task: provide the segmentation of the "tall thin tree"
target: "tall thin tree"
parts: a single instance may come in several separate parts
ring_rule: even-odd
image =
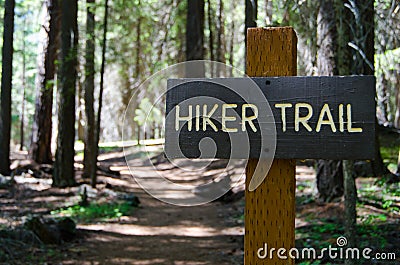
[[[62,187],[71,186],[75,184],[74,171],[74,149],[75,127],[75,105],[76,83],[77,72],[76,68],[77,62],[78,35],[77,26],[77,0],[61,0],[61,52],[60,60],[61,62],[59,74],[59,102],[58,125],[57,150],[56,149],[53,179],[53,186]]]
[[[11,100],[12,78],[13,46],[14,17],[15,0],[6,0],[4,5],[5,9],[4,18],[3,44],[2,51],[2,66],[1,89],[0,123],[0,174],[7,175],[10,173],[10,147],[11,125]]]
[[[22,77],[21,75],[22,91],[21,107],[20,114],[20,146],[19,150],[22,151],[24,147],[25,127],[25,111],[26,91],[26,54],[25,56],[26,45],[25,41],[26,35],[26,17],[24,17],[23,24],[22,48]]]
[[[30,155],[33,160],[39,163],[52,163],[53,159],[51,150],[52,128],[52,117],[53,95],[54,79],[56,71],[56,65],[55,63],[59,47],[59,39],[61,15],[59,0],[47,0],[43,3],[47,14],[44,22],[42,26],[43,38],[41,46],[42,46],[38,61],[38,72],[36,80],[37,93],[35,107],[35,111],[32,134],[32,141],[30,149]]]
[[[186,60],[200,60],[204,59],[204,0],[187,0],[187,14],[186,37]]]
[[[213,22],[214,14],[211,3],[211,0],[207,0],[207,17],[209,36],[209,45],[208,49],[210,54],[210,60],[213,61],[215,60],[214,51],[214,35]],[[212,63],[211,68],[211,73],[214,73],[213,65]]]
[[[100,85],[99,92],[98,107],[96,124],[95,137],[96,141],[95,142],[95,153],[96,165],[97,163],[97,159],[99,151],[99,145],[101,125],[101,120],[102,106],[104,86],[104,78],[106,58],[107,42],[108,17],[108,0],[105,0],[105,8],[103,28],[102,52],[101,66],[100,71]],[[95,186],[97,181],[97,176],[96,174],[92,175],[94,176],[91,180],[92,186]]]
[[[233,66],[234,50],[235,31],[236,27],[235,26],[235,21],[233,18],[231,21],[231,26],[229,30],[230,32],[229,44],[228,48],[229,56],[229,63],[232,67]],[[231,3],[231,12],[234,13],[236,8],[236,3],[237,2],[233,1]]]
[[[225,64],[226,60],[225,59],[226,46],[225,41],[225,21],[223,15],[224,9],[223,0],[219,0],[219,4],[218,21],[217,26],[218,24],[217,31],[217,42],[216,59],[217,61]],[[217,76],[221,76],[223,67],[219,64],[217,66]]]
[[[247,29],[251,27],[256,27],[257,25],[257,21],[258,9],[257,4],[258,6],[257,0],[245,0],[245,28],[244,32],[245,40],[245,46],[247,43]],[[245,51],[246,53],[246,48]]]
[[[95,17],[93,11],[95,0],[87,0],[86,36],[85,75],[85,89],[84,93],[86,121],[84,155],[84,177],[90,178],[91,180],[95,179],[94,175],[96,174],[97,167],[96,150],[95,125],[94,102],[94,89],[95,67],[94,57],[95,51],[95,34],[94,30],[95,26]],[[96,183],[92,181],[92,185],[95,187]]]

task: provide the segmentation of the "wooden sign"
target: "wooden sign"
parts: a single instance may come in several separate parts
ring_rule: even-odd
[[[203,79],[169,79],[166,106],[166,136],[165,151],[169,157],[181,157],[196,158],[200,157],[199,142],[205,138],[211,138],[217,146],[216,154],[209,154],[210,158],[262,158],[261,141],[262,137],[276,137],[275,157],[287,159],[304,159],[308,158],[323,159],[370,159],[374,157],[375,117],[375,78],[371,76],[297,77],[285,76],[287,77],[268,77],[252,78],[259,88],[263,97],[256,91],[248,89],[249,78]],[[232,135],[248,135],[250,152],[240,152],[232,156],[231,151],[232,145],[231,141]],[[262,115],[269,115],[265,110],[266,99],[273,116],[268,122],[260,122]]]

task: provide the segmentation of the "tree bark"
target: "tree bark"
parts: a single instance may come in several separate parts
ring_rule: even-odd
[[[20,146],[19,150],[22,151],[24,147],[24,142],[25,132],[24,127],[25,129],[25,113],[26,87],[26,63],[25,48],[26,50],[25,39],[26,35],[25,33],[26,27],[25,29],[26,24],[26,20],[24,20],[23,25],[23,30],[22,51],[22,79],[22,98],[21,102],[20,121]]]
[[[360,16],[363,20],[360,21],[361,25],[358,27],[359,35],[360,43],[359,45],[363,50],[365,54],[365,58],[362,56],[358,56],[359,60],[362,60],[362,69],[355,69],[354,73],[359,74],[374,75],[374,71],[373,67],[375,51],[374,47],[375,41],[374,43],[375,36],[374,27],[375,23],[374,18],[375,11],[374,10],[374,1],[372,0],[362,1],[358,0],[356,4],[357,6],[362,7],[360,11]],[[379,138],[378,123],[376,119],[375,149],[375,158],[372,162],[373,171],[375,176],[379,177],[390,174],[390,172],[384,164],[383,161],[380,150],[380,143]]]
[[[352,17],[349,18],[351,29],[348,30],[352,33],[351,40],[359,49],[353,49],[352,52],[354,60],[351,65],[350,70],[352,74],[357,74],[374,75],[373,63],[374,61],[374,0],[362,1],[355,0],[357,1],[346,1],[345,5],[353,12]],[[352,161],[347,161],[344,163],[345,187],[345,232],[348,242],[347,247],[352,248],[357,247],[356,236],[357,212],[356,213],[357,191],[354,173],[354,165]],[[376,131],[375,148],[376,148],[374,166],[383,166],[383,162],[380,153],[378,133]],[[350,259],[346,259],[344,264],[349,265],[355,264],[355,261]]]
[[[345,222],[344,220],[345,231],[345,235],[348,241],[347,247],[356,247],[356,234],[357,214],[356,210],[357,194],[354,171],[354,161],[347,161],[343,161],[344,194]],[[351,41],[351,31],[348,25],[350,21],[354,21],[350,12],[344,5],[343,1],[337,1],[336,4],[337,5],[339,21],[338,26],[338,42],[339,48],[337,53],[339,73],[341,75],[347,75],[351,74],[352,58],[348,43]],[[345,264],[352,264],[353,260],[346,260]]]
[[[374,71],[373,67],[375,50],[374,47],[374,36],[375,38],[374,29],[374,13],[375,15],[374,6],[374,1],[372,0],[362,1],[359,0],[355,1],[346,1],[346,6],[353,14],[352,21],[349,25],[352,33],[352,39],[351,43],[353,59],[351,70],[352,74],[357,74],[374,75]],[[376,118],[375,148],[375,157],[371,164],[373,172],[375,177],[381,177],[390,174],[389,170],[384,165],[380,150],[378,123]]]
[[[374,6],[374,0],[357,0],[358,4],[363,6],[362,12],[360,16],[363,20],[362,23],[362,27],[364,30],[362,39],[365,40],[364,45],[362,45],[365,52],[365,58],[363,58],[363,69],[361,73],[365,75],[374,75],[374,68],[375,44],[374,40],[375,38],[375,34],[374,30],[375,28],[374,13],[375,15]]]
[[[375,125],[376,123],[375,134],[375,154],[374,158],[371,162],[372,170],[375,177],[384,177],[384,176],[389,174],[390,172],[384,164],[383,161],[380,150],[379,128],[378,120],[376,118]]]
[[[14,20],[14,16],[15,0],[6,0],[4,4],[5,9],[4,16],[3,46],[2,49],[2,69],[1,86],[0,127],[0,174],[7,175],[10,173],[10,147],[11,125],[11,100],[12,78],[13,52],[13,42]]]
[[[77,84],[78,88],[77,95],[78,98],[77,103],[77,109],[78,113],[77,124],[77,134],[78,140],[85,142],[85,128],[84,105],[84,84],[81,84],[85,82],[84,80],[82,83],[78,74],[77,80],[78,78]],[[77,67],[79,69],[80,69],[78,65]]]
[[[247,45],[247,29],[251,27],[257,27],[257,17],[258,11],[257,4],[257,0],[245,0],[245,28],[244,32],[245,40],[245,45],[246,47]],[[246,57],[247,50],[245,46],[245,56]]]
[[[272,15],[274,11],[273,7],[272,0],[265,0],[265,4],[266,18],[266,25],[272,25]]]
[[[53,95],[54,78],[56,70],[55,61],[57,57],[57,52],[59,48],[59,38],[61,17],[59,1],[57,0],[46,0],[45,5],[48,14],[43,25],[43,29],[45,36],[42,46],[43,46],[42,51],[39,55],[38,74],[36,80],[37,93],[35,107],[35,111],[32,134],[32,141],[30,149],[30,157],[38,163],[52,163],[53,161],[51,149],[52,129],[52,117]]]
[[[211,61],[215,61],[214,50],[214,36],[212,19],[213,15],[213,12],[211,4],[211,0],[207,0],[207,16],[208,20],[209,36],[209,45],[210,59]],[[211,73],[214,73],[213,64],[211,66]]]
[[[105,0],[105,10],[103,26],[103,30],[102,51],[101,67],[100,72],[100,83],[97,115],[95,135],[95,152],[96,166],[97,164],[97,159],[99,151],[100,130],[101,128],[101,118],[102,106],[104,86],[104,77],[106,58],[105,56],[107,47],[106,45],[107,43],[107,39],[108,17],[108,0]],[[93,187],[95,186],[97,182],[97,178],[96,174],[94,174],[94,178],[91,179],[91,183]]]
[[[25,93],[26,89],[25,84],[23,84],[23,90],[21,107],[20,120],[20,145],[19,150],[22,151],[23,151],[25,143],[24,139],[25,137],[25,129],[24,131],[25,125],[25,105],[26,97]],[[24,66],[25,68],[25,63]],[[24,69],[23,71],[25,71]]]
[[[141,68],[141,60],[140,56],[141,48],[141,39],[142,17],[140,13],[141,12],[137,12],[139,13],[139,16],[137,20],[136,31],[137,34],[136,39],[136,61],[135,68],[136,78],[138,79],[140,78]],[[141,2],[142,1],[138,0],[138,4],[137,6],[138,10],[140,10],[141,6]]]
[[[225,42],[224,38],[225,32],[224,24],[225,22],[223,16],[223,8],[224,10],[223,1],[221,0],[219,2],[218,23],[217,47],[216,56],[217,61],[225,64]],[[221,73],[222,69],[220,64],[217,64],[217,76],[221,78]]]
[[[325,76],[338,75],[337,59],[338,45],[338,34],[336,24],[336,19],[334,9],[334,4],[333,0],[322,0],[320,3],[317,20],[318,21],[317,32],[317,42],[318,52],[317,61],[318,75]],[[344,188],[343,185],[343,169],[341,161],[323,160],[318,160],[317,169],[317,186],[320,199],[328,202],[342,196]]]
[[[318,52],[317,61],[318,75],[332,76],[338,74],[338,69],[337,64],[336,55],[338,48],[337,41],[338,43],[338,38],[335,13],[333,12],[334,8],[333,0],[321,0],[320,3],[317,20],[317,42]]]
[[[398,158],[397,167],[396,174],[399,175],[400,175],[400,148],[399,146],[399,151]]]
[[[61,54],[60,59],[61,63],[59,75],[59,102],[58,125],[57,148],[56,152],[53,179],[53,186],[62,187],[71,186],[75,184],[74,171],[74,151],[75,129],[75,106],[76,84],[77,70],[76,72],[77,60],[78,39],[77,22],[77,1],[65,0],[61,0]]]
[[[347,161],[343,161],[344,182],[345,198],[345,235],[348,241],[347,247],[356,247],[356,220],[357,212],[356,214],[357,191],[355,181],[355,177],[353,173],[354,171],[354,162],[346,160]],[[347,261],[346,265],[347,264],[351,264],[351,261]]]
[[[342,161],[332,160],[319,160],[317,166],[317,186],[319,194],[319,199],[325,202],[329,202],[333,200],[342,196],[344,191],[343,182],[343,168]]]
[[[188,0],[187,5],[187,14],[186,37],[186,60],[200,60],[204,59],[204,0]]]
[[[94,89],[95,67],[94,57],[95,51],[95,41],[94,43],[95,34],[94,30],[95,24],[95,19],[93,11],[95,0],[87,0],[87,9],[86,32],[86,47],[85,62],[86,60],[85,69],[85,89],[84,93],[86,121],[85,139],[84,156],[84,169],[83,176],[92,180],[95,179],[95,176],[97,168],[96,149],[95,126],[94,101]],[[96,183],[92,181],[92,186],[95,187]]]
[[[233,66],[234,48],[235,30],[235,23],[233,19],[232,19],[231,23],[230,32],[229,51],[229,62],[230,66]],[[231,6],[231,12],[234,13],[236,5],[235,6],[235,1],[232,1]]]
[[[398,73],[396,76],[396,109],[394,123],[394,127],[398,129],[400,129],[400,76]]]

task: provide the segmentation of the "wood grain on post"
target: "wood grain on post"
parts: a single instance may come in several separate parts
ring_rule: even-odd
[[[293,259],[278,259],[276,250],[282,247],[288,251],[294,246],[295,236],[295,161],[279,159],[274,160],[270,170],[262,184],[254,191],[250,192],[248,188],[257,164],[263,162],[256,159],[250,159],[247,164],[246,173],[245,214],[245,224],[244,265],[273,264],[295,264]],[[297,37],[292,27],[279,27],[277,28],[250,28],[247,32],[247,57],[246,71],[247,75],[252,77],[279,76],[291,76],[297,74]],[[269,255],[264,259],[259,259],[256,251],[266,243],[268,244],[268,253],[271,248],[275,248],[273,259],[269,259]],[[287,252],[283,254],[288,256]]]

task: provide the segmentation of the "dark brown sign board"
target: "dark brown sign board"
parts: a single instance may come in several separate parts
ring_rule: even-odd
[[[248,78],[202,79],[169,79],[166,100],[165,151],[168,157],[173,158],[200,158],[199,142],[205,138],[211,138],[216,145],[216,154],[209,158],[232,159],[230,134],[247,134],[250,146],[249,154],[242,157],[236,154],[233,158],[260,158],[261,130],[266,135],[276,135],[276,143],[275,158],[294,159],[370,159],[374,158],[375,120],[375,78],[371,76],[292,77],[268,77],[252,78],[268,101],[276,125],[260,123],[258,114],[263,112],[257,108],[265,106],[265,99],[247,89]],[[220,104],[205,101],[204,98],[215,98]],[[229,87],[230,83],[240,88],[239,91]],[[208,115],[213,113],[205,121],[203,115]],[[222,127],[221,118],[226,121]]]

